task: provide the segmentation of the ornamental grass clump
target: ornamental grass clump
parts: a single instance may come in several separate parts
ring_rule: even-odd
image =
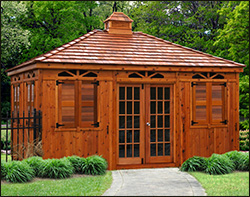
[[[234,162],[235,170],[239,170],[239,166],[240,162],[239,164],[240,159],[243,155],[245,153],[237,151],[235,150],[236,151],[231,151],[224,154],[225,155],[231,160]]]
[[[10,182],[17,183],[17,182],[21,182],[22,183],[27,182],[34,178],[35,174],[34,170],[30,167],[27,163],[19,161],[12,161],[4,164],[6,171],[5,179]]]
[[[195,157],[190,158],[183,163],[180,169],[182,171],[190,171],[188,172],[197,171],[204,171],[206,168],[207,158],[197,156],[193,156]]]
[[[29,157],[29,158],[23,160],[23,162],[25,162],[30,165],[30,167],[34,170],[35,174],[35,176],[38,176],[39,167],[41,164],[43,160],[42,157],[34,156],[33,157]]]
[[[238,164],[239,162],[238,170],[245,171],[249,171],[249,154],[247,151],[246,153],[242,153],[241,159],[240,157]]]
[[[107,162],[102,156],[94,155],[86,158],[86,160],[85,164],[82,169],[82,170],[84,174],[93,175],[101,175],[105,174],[106,170],[108,166]]]
[[[226,174],[230,173],[235,169],[235,165],[233,161],[228,158],[229,157],[224,154],[224,155],[215,154],[211,154],[213,155],[207,159],[207,166],[205,170],[206,173],[213,175]]]
[[[82,169],[83,169],[86,163],[86,159],[75,155],[71,156],[67,157],[67,158],[70,162],[73,167],[74,167],[74,171],[75,173],[79,173],[81,174],[83,173]]]
[[[74,170],[74,169],[70,162],[65,158],[61,158],[63,159],[51,159],[43,160],[40,165],[38,171],[38,176],[40,177],[47,178],[51,178],[60,179],[69,177],[73,174]]]
[[[4,180],[6,176],[6,166],[5,168],[6,162],[2,161],[1,162],[1,179]]]

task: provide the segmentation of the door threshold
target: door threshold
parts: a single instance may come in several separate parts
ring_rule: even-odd
[[[125,165],[117,165],[116,167],[117,171],[119,169],[133,169],[148,168],[155,168],[170,167],[180,167],[175,163],[162,163],[160,164],[133,164],[127,165],[129,164]]]

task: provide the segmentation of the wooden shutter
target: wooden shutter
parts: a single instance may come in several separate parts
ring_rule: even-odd
[[[59,81],[57,82],[58,84],[58,109],[59,121],[57,125],[57,127],[62,126],[66,128],[71,128],[76,127],[76,113],[75,108],[76,90],[76,86],[75,81]]]
[[[217,83],[213,83],[211,89],[211,94],[212,98],[211,109],[212,123],[215,124],[227,124],[227,122],[225,116],[225,88],[226,84],[220,83],[222,84]]]
[[[14,86],[13,84],[14,98],[14,107],[13,105],[14,109],[14,116],[17,116],[17,112],[19,111],[20,94],[20,86],[19,84],[15,84]]]
[[[86,81],[82,81],[81,86],[81,96],[80,100],[81,104],[80,115],[81,115],[80,124],[81,127],[97,127],[99,126],[97,122],[97,90],[98,82],[95,83]]]
[[[207,124],[208,122],[208,115],[209,117],[208,110],[208,104],[207,106],[208,94],[207,87],[206,83],[192,83],[193,89],[193,111],[192,109],[193,115],[193,119],[191,123],[192,125],[199,124]]]
[[[27,107],[27,111],[32,113],[34,109],[34,100],[35,92],[34,94],[35,90],[35,82],[33,81],[29,82],[27,82],[26,85],[26,95]]]

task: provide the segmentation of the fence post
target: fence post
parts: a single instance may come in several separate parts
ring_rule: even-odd
[[[8,119],[9,121],[8,117],[9,115],[7,111],[6,127],[6,144],[5,142],[6,146],[5,148],[6,150],[6,163],[8,160],[8,153],[7,155],[8,147]]]
[[[19,111],[17,111],[17,158],[19,161],[20,156],[19,158],[20,151],[19,153],[19,125],[20,121],[19,116]]]
[[[24,158],[25,147],[24,142],[24,138],[25,134],[24,136],[25,130],[25,113],[23,110],[23,118],[22,116],[23,122],[22,130],[23,132],[23,149],[22,147],[23,151],[22,150],[23,153],[23,160]]]
[[[39,109],[38,114],[38,125],[39,125],[38,129],[39,137],[39,141],[43,140],[42,139],[42,137],[41,134],[42,136],[41,129],[42,127],[41,122],[42,114],[41,116],[41,112]]]
[[[13,126],[14,118],[14,111],[12,111],[11,125],[11,159],[13,162],[13,139],[14,141],[13,135],[14,131],[12,130],[14,130]]]

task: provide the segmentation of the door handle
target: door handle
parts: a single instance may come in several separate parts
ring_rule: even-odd
[[[148,126],[150,126],[150,123],[148,122],[145,124]]]

